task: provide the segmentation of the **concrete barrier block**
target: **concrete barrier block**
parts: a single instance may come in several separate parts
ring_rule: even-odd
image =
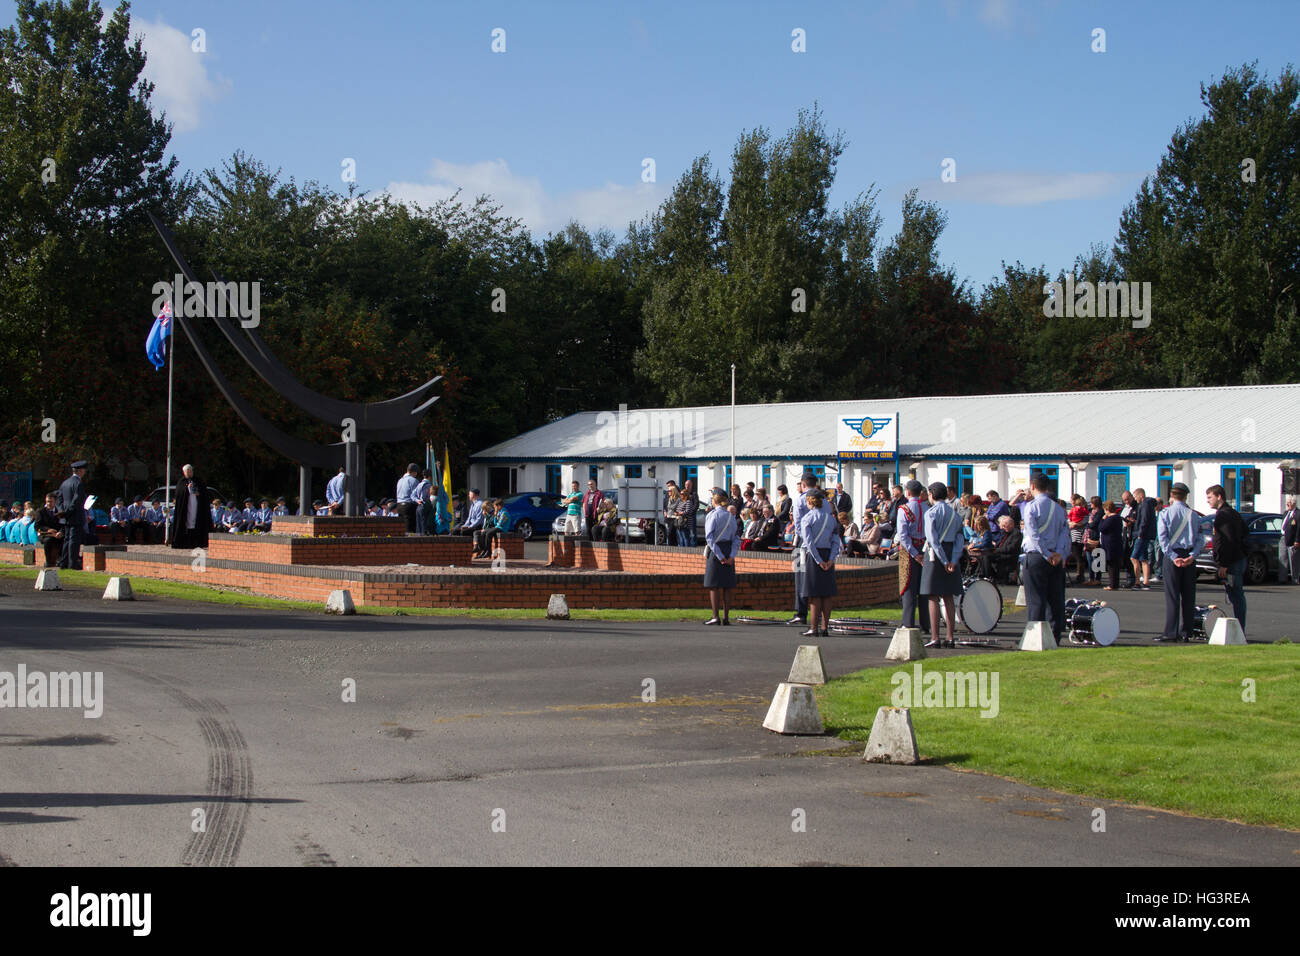
[[[763,727],[777,733],[791,735],[821,735],[824,730],[817,706],[812,685],[783,682],[778,685],[777,690],[763,723]]]
[[[548,620],[569,620],[571,616],[565,595],[561,594],[552,594],[549,599],[548,603],[546,616]]]
[[[1024,585],[1022,583],[1018,589],[1014,604],[1018,607],[1026,607],[1027,605],[1026,594]]]
[[[787,681],[793,683],[820,685],[826,682],[824,666],[819,646],[813,645],[800,645],[797,650]]]
[[[330,591],[326,604],[326,612],[331,614],[350,615],[355,614],[355,606],[348,589]]]
[[[44,591],[54,591],[61,590],[57,569],[48,568],[39,571],[35,584],[35,590]]]
[[[905,661],[920,660],[927,657],[923,635],[919,628],[910,628],[898,627],[894,632],[885,656],[887,660]]]
[[[134,597],[129,579],[115,576],[111,578],[102,597],[105,600],[129,601],[134,599]]]
[[[919,758],[909,709],[883,706],[878,709],[864,754],[864,761],[897,764],[918,764]]]
[[[1212,645],[1243,645],[1247,644],[1240,622],[1234,617],[1225,615],[1216,622],[1208,641]]]
[[[1019,650],[1034,651],[1044,651],[1058,648],[1049,623],[1042,621],[1033,621],[1027,623],[1019,645]]]

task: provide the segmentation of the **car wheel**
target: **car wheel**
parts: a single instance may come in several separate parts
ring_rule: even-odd
[[[655,525],[655,543],[658,545],[667,545],[667,531],[666,527],[657,523]]]
[[[526,540],[531,538],[534,533],[534,527],[531,521],[527,519],[522,519],[516,523],[514,530],[523,536]]]
[[[1267,561],[1263,553],[1256,552],[1248,555],[1246,574],[1247,581],[1252,585],[1259,585],[1264,582],[1267,572]]]

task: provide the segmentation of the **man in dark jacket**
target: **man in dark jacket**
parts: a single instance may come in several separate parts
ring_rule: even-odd
[[[1300,515],[1295,497],[1288,495],[1282,525],[1282,537],[1283,557],[1289,580],[1292,585],[1300,584]]]
[[[583,495],[582,508],[586,520],[588,539],[592,541],[598,540],[599,530],[598,526],[600,510],[605,498],[602,492],[598,488],[595,479],[590,479],[588,483],[588,491]]]
[[[984,549],[979,558],[981,577],[1005,581],[1009,572],[1019,568],[1019,560],[1023,538],[1022,532],[1015,527],[1014,519],[1008,514],[1004,513],[999,520],[1002,538],[993,549]]]
[[[1157,533],[1157,515],[1156,502],[1145,495],[1144,489],[1136,488],[1133,493],[1135,504],[1135,524],[1133,528],[1133,550],[1131,556],[1135,580],[1134,589],[1150,590],[1151,570]]]
[[[85,537],[86,519],[85,509],[86,495],[83,480],[87,470],[87,461],[79,460],[70,464],[74,473],[61,484],[58,494],[59,517],[64,531],[61,556],[59,560],[59,568],[81,570],[82,563],[80,550]]]
[[[196,476],[192,465],[186,464],[183,468],[183,477],[176,490],[175,508],[172,516],[170,546],[179,549],[206,548],[212,525],[210,496],[203,482]]]
[[[1246,529],[1244,521],[1238,512],[1227,503],[1225,488],[1216,484],[1206,490],[1206,499],[1209,507],[1214,510],[1212,549],[1220,580],[1224,581],[1225,591],[1234,613],[1244,632],[1246,623],[1246,600],[1244,592],[1244,576],[1247,562],[1246,545]]]
[[[833,510],[835,514],[846,512],[852,515],[852,510],[853,502],[851,496],[844,491],[842,483],[837,482],[835,488],[835,493],[832,497],[834,507]]]

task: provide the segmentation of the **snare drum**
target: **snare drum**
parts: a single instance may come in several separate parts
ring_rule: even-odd
[[[957,621],[974,634],[986,634],[992,632],[1000,621],[1002,614],[1002,600],[1000,592],[993,582],[980,579],[968,579],[963,582],[963,592],[956,600]],[[941,613],[946,616],[946,608],[941,603]]]
[[[1101,646],[1110,646],[1120,634],[1120,621],[1116,611],[1100,602],[1086,602],[1079,599],[1071,599],[1076,602],[1072,608],[1067,606],[1066,616],[1069,626],[1069,637],[1073,639],[1094,643]]]
[[[1218,620],[1223,618],[1227,615],[1215,605],[1196,606],[1192,621],[1193,638],[1208,641]]]

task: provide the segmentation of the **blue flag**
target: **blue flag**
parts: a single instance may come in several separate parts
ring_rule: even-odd
[[[150,362],[154,365],[156,370],[161,370],[166,362],[166,339],[170,337],[173,316],[171,303],[167,301],[152,327],[145,344],[146,354]]]

